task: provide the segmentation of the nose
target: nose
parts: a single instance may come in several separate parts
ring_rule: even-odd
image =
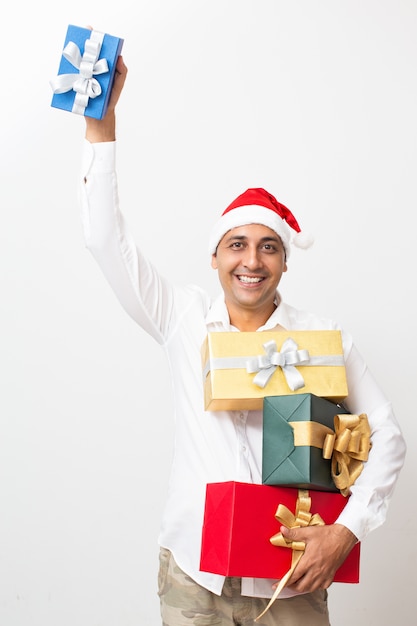
[[[242,262],[245,267],[251,270],[254,270],[260,266],[261,264],[258,247],[255,245],[248,245],[245,250],[244,257],[242,258]]]

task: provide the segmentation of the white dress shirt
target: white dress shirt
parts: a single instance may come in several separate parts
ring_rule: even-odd
[[[206,483],[236,481],[261,484],[262,455],[262,411],[204,411],[200,348],[208,331],[239,331],[231,326],[222,293],[214,303],[204,290],[194,285],[174,285],[160,276],[156,268],[138,250],[127,229],[119,208],[115,162],[116,142],[91,144],[85,140],[80,197],[85,241],[125,310],[164,350],[169,364],[174,395],[175,445],[167,500],[159,535],[159,544],[170,550],[180,568],[199,584],[217,594],[221,594],[224,576],[199,571],[200,552]],[[337,521],[347,527],[361,540],[371,531],[384,522],[389,501],[405,456],[405,443],[390,404],[376,383],[348,334],[334,322],[294,308],[282,302],[277,294],[278,307],[260,331],[278,328],[289,330],[342,330],[343,344],[349,395],[344,404],[352,414],[367,413],[372,432],[372,449],[344,510]],[[242,594],[269,598],[272,594],[272,580],[244,578],[242,582]],[[294,595],[290,589],[284,589],[280,597]]]

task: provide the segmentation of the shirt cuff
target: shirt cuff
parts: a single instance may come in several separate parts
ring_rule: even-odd
[[[116,149],[116,142],[104,142],[92,143],[85,139],[84,142],[82,158],[82,174],[84,178],[91,174],[103,174],[115,172]]]
[[[362,541],[369,533],[371,529],[368,518],[369,512],[365,511],[362,504],[354,500],[352,496],[351,496],[346,506],[339,516],[335,521],[335,523],[344,525],[346,527],[357,537],[358,541]]]

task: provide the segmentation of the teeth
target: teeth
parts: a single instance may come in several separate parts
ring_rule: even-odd
[[[239,280],[242,282],[249,283],[256,283],[261,282],[262,278],[257,277],[239,276]]]

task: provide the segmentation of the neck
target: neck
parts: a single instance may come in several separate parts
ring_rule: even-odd
[[[277,307],[277,303],[272,302],[269,308],[264,307],[259,311],[247,310],[240,308],[236,310],[229,306],[227,307],[229,313],[230,323],[240,331],[245,332],[253,332],[265,324]]]

